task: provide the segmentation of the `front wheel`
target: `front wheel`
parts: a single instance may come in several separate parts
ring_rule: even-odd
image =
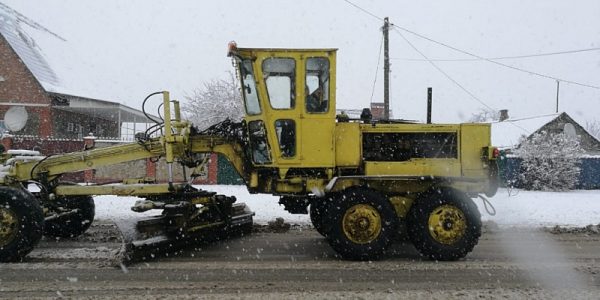
[[[481,225],[480,214],[474,202],[463,194],[457,191],[449,189],[441,189],[428,192],[418,198],[412,206],[407,217],[408,233],[413,244],[422,255],[435,260],[450,261],[462,258],[472,251],[481,235]]]
[[[32,251],[42,237],[44,219],[42,210],[36,198],[27,191],[22,189],[7,187],[0,187],[0,262],[12,262],[22,260],[26,255]]]
[[[50,216],[45,223],[44,228],[44,235],[55,237],[65,237],[67,238],[76,237],[84,233],[91,225],[95,216],[95,204],[93,198],[90,196],[61,196],[52,202],[49,206]],[[52,215],[57,216],[52,219]]]
[[[377,260],[394,239],[398,224],[398,218],[392,205],[387,198],[375,191],[365,188],[350,188],[337,197],[331,205],[327,238],[331,246],[342,258],[350,260]]]

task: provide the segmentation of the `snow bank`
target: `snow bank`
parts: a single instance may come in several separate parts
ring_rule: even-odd
[[[494,221],[500,226],[532,227],[560,225],[565,226],[582,226],[600,223],[600,191],[536,192],[514,190],[510,193],[505,189],[500,189],[497,195],[489,199],[498,213],[494,216],[488,215],[481,200],[474,199],[480,210],[484,221]],[[249,194],[244,186],[218,185],[197,186],[221,194],[237,196],[238,202],[244,202],[256,213],[255,222],[259,224],[264,224],[278,217],[282,217],[288,222],[298,224],[310,224],[309,215],[293,215],[288,213],[278,203],[278,197],[260,194]],[[96,196],[96,219],[125,220],[131,221],[139,217],[157,214],[158,211],[141,213],[131,212],[130,208],[139,198],[134,197]]]
[[[600,223],[600,190],[578,190],[566,192],[548,192],[513,190],[509,193],[507,189],[500,189],[495,197],[489,199],[497,211],[496,216],[489,216],[485,211],[483,204],[481,200],[476,200],[484,221],[490,220],[495,222],[502,226],[533,227],[562,225],[563,226],[582,226]]]

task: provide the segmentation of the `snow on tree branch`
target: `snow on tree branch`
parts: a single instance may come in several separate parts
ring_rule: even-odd
[[[578,140],[567,136],[563,133],[557,134],[551,134],[544,131],[534,134],[528,138],[521,139],[520,147],[513,153],[522,159],[519,180],[524,188],[530,190],[559,191],[563,191],[573,189],[578,182],[580,173],[579,160],[584,151],[581,147]]]
[[[243,116],[243,107],[238,83],[234,75],[230,72],[228,80],[216,79],[204,83],[202,87],[193,91],[191,95],[185,96],[186,104],[182,109],[187,119],[188,119],[201,130],[227,119],[238,122]]]
[[[497,121],[499,120],[499,112],[495,110],[491,109],[484,108],[480,108],[477,112],[473,113],[469,119],[468,122],[477,123],[483,123]]]

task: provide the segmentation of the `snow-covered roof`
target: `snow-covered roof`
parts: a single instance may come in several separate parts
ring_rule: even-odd
[[[35,40],[28,35],[22,28],[24,19],[19,17],[20,15],[14,11],[0,3],[0,33],[7,41],[40,83],[45,87],[47,85],[58,85],[59,81],[57,76],[46,60],[43,56]]]
[[[103,97],[94,92],[94,88],[89,87],[94,83],[89,76],[94,73],[79,66],[86,65],[69,46],[67,40],[0,2],[0,33],[7,41],[44,89],[55,97],[68,98],[68,105],[57,108],[69,111],[87,114],[92,113],[98,117],[117,122],[150,122],[141,111],[132,108],[121,104],[97,99]]]
[[[519,144],[519,139],[523,136],[528,136],[532,134],[542,127],[558,117],[561,113],[554,113],[556,114],[551,114],[518,119],[509,119],[502,121],[492,123],[491,125],[492,145],[501,148],[511,148]]]

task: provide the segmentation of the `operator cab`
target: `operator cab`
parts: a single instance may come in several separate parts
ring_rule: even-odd
[[[334,156],[332,143],[335,126],[335,75],[336,49],[284,49],[238,48],[234,43],[230,43],[228,56],[233,57],[240,81],[252,161],[256,167],[279,167],[284,174],[289,169],[300,165],[304,168],[334,166]]]

